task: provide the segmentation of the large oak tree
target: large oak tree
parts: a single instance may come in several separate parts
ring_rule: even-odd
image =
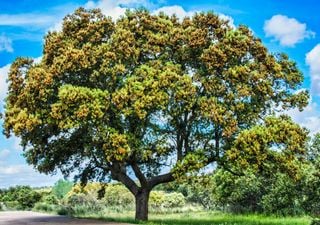
[[[9,76],[9,87],[4,120],[5,135],[13,134],[21,138],[27,160],[39,171],[48,174],[61,170],[65,174],[76,174],[84,182],[91,179],[105,180],[109,177],[123,183],[136,198],[136,219],[147,220],[149,193],[155,186],[191,173],[214,163],[231,171],[234,163],[242,167],[263,168],[265,164],[273,163],[280,168],[291,168],[297,155],[302,155],[306,131],[286,117],[273,117],[274,109],[303,108],[307,105],[308,93],[296,91],[302,82],[303,76],[294,63],[284,54],[272,55],[246,26],[233,27],[213,13],[200,13],[182,20],[165,14],[153,15],[144,10],[129,11],[116,22],[105,16],[98,10],[86,10],[81,8],[64,18],[62,31],[50,32],[46,35],[41,63],[35,63],[29,58],[19,58],[12,64]]]

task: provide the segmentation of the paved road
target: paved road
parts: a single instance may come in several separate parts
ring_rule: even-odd
[[[0,212],[0,225],[76,225],[74,224],[81,225],[124,225],[126,224],[121,224],[109,223],[98,221],[82,219],[76,219],[70,218],[63,216],[49,215],[40,213],[32,212]]]

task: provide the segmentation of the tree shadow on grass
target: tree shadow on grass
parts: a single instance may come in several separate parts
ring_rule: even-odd
[[[288,219],[289,220],[282,219],[284,220],[278,219],[269,220],[246,218],[234,218],[200,219],[151,219],[147,222],[138,222],[131,218],[121,218],[117,219],[104,217],[103,220],[108,221],[124,223],[136,224],[155,225],[307,225],[310,223],[303,221],[295,221]]]
[[[278,221],[262,221],[256,220],[258,221],[239,219],[240,220],[234,219],[230,220],[222,219],[204,220],[200,219],[194,220],[174,219],[164,219],[162,220],[151,220],[147,223],[145,224],[160,225],[305,225],[305,223],[280,222]]]

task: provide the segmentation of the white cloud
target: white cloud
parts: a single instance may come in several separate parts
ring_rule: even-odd
[[[172,15],[175,14],[178,18],[183,19],[185,17],[189,17],[193,16],[196,12],[197,11],[188,11],[188,12],[184,10],[181,6],[175,5],[173,6],[165,6],[158,9],[154,11],[153,10],[153,14],[160,14],[158,13],[163,12],[168,15]]]
[[[124,15],[125,11],[131,7],[138,6],[148,6],[150,3],[146,0],[101,0],[97,2],[91,1],[91,0],[86,3],[84,7],[87,8],[100,8],[102,12],[103,13],[108,16],[110,16],[115,20],[119,18],[120,16]]]
[[[35,64],[37,64],[41,62],[42,58],[42,56],[40,56],[36,58],[33,58]]]
[[[0,110],[3,109],[4,98],[6,97],[7,92],[7,88],[8,86],[6,81],[8,76],[8,73],[10,68],[10,64],[9,64],[1,68],[0,69]]]
[[[301,23],[294,18],[290,18],[284,15],[275,15],[270,19],[266,21],[265,20],[264,29],[265,33],[267,37],[272,37],[277,41],[279,41],[281,45],[285,46],[292,47],[296,44],[302,41],[306,38],[311,38],[315,36],[315,33],[309,30],[307,30],[307,27],[305,23]]]
[[[316,95],[320,95],[320,44],[317,44],[312,50],[306,54],[306,62],[309,66],[310,67],[311,83],[311,92]]]
[[[19,26],[19,27],[28,25],[29,26],[45,26],[49,25],[53,23],[53,21],[56,21],[56,17],[42,14],[38,14],[28,13],[26,14],[0,14],[0,26]]]
[[[316,133],[320,132],[320,118],[319,113],[318,113],[320,108],[318,104],[311,99],[309,105],[301,112],[297,109],[292,109],[287,111],[287,114],[297,123],[303,127],[307,128],[310,132],[310,135],[314,135]]]
[[[62,22],[64,20],[61,20],[57,22],[47,30],[51,31],[55,31],[59,32],[62,31],[62,25],[63,27]]]
[[[3,165],[0,166],[0,188],[4,188],[12,186],[21,185],[28,185],[36,187],[47,186],[51,186],[59,179],[63,177],[61,175],[49,176],[36,172],[32,167],[25,164],[18,164],[16,165],[11,165],[7,166]]]
[[[221,18],[219,19],[227,20],[229,25],[233,28],[237,28],[236,27],[234,23],[234,19],[230,16],[223,14],[222,15],[221,13],[217,15]]]
[[[0,52],[3,51],[9,52],[13,52],[12,42],[11,39],[10,39],[4,35],[1,35],[0,38]]]
[[[7,149],[3,149],[5,150],[1,150],[0,153],[0,159],[4,159],[8,157],[10,155],[10,151]]]
[[[96,4],[94,1],[88,1],[84,6],[85,8],[90,9],[95,8]]]
[[[145,7],[150,6],[154,6],[150,1],[144,0],[101,0],[97,2],[91,0],[86,3],[84,7],[89,9],[94,8],[100,8],[103,13],[108,16],[110,16],[115,20],[117,19],[125,13],[127,9],[130,9],[131,7],[138,6],[143,6]],[[181,19],[185,17],[190,17],[194,15],[197,11],[187,11],[182,7],[178,5],[174,5],[172,6],[164,6],[160,8],[158,8],[152,11],[152,14],[158,14],[161,12],[163,12],[168,15],[172,15],[174,14],[179,18]],[[228,20],[231,27],[235,27],[233,18],[229,16],[223,14],[219,14],[220,19]]]
[[[165,6],[153,11],[153,14],[158,14],[161,12],[163,12],[168,15],[172,15],[175,14],[178,18],[182,19],[185,17],[191,17],[196,13],[199,11],[187,11],[183,9],[184,8],[178,5],[173,5],[175,6]],[[229,21],[229,25],[234,28],[235,28],[234,21],[235,20],[231,17],[227,15],[219,13],[218,15],[221,19]]]
[[[25,172],[29,170],[26,165],[13,165],[9,166],[4,166],[0,167],[0,177],[4,175],[12,175],[19,174]]]

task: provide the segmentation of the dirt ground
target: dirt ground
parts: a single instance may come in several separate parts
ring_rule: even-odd
[[[32,212],[27,212],[13,211],[11,212],[0,212],[0,225],[70,225],[74,224],[81,225],[128,225],[130,224],[109,223],[98,221],[82,219],[75,219],[64,216],[49,215],[40,213]]]

